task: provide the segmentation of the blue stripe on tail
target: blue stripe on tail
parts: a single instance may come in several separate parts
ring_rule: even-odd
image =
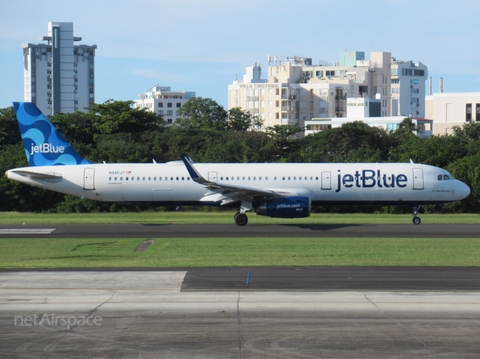
[[[90,162],[79,155],[66,139],[60,134],[56,128],[38,108],[34,103],[24,102],[13,102],[21,135],[23,140],[25,151],[29,166],[77,165],[78,164],[90,164]]]

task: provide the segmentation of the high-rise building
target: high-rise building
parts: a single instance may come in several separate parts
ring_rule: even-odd
[[[428,76],[428,70],[426,66],[420,62],[416,63],[412,61],[399,61],[392,57],[391,95],[392,107],[392,116],[421,117],[425,117],[425,95],[426,97],[425,83]]]
[[[73,44],[83,38],[73,36],[73,22],[48,22],[48,35],[39,39],[47,42],[38,44],[28,43],[22,45],[24,56],[24,101],[29,102],[34,102],[41,111],[46,114],[54,114],[58,112],[73,112],[77,110],[83,111],[95,101],[94,93],[94,60],[96,45],[77,45]]]

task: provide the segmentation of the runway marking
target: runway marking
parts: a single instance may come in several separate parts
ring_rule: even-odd
[[[19,229],[0,229],[0,234],[50,234],[56,230],[56,228],[51,229],[45,228],[23,228]]]

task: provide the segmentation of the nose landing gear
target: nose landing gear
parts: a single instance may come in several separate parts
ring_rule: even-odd
[[[412,212],[413,218],[412,220],[413,224],[418,225],[421,223],[421,218],[417,216],[418,212],[418,211],[420,208],[420,206],[414,206],[412,208]]]

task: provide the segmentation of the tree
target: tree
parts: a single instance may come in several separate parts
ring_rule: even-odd
[[[276,150],[276,161],[283,162],[295,161],[297,157],[297,152],[299,148],[299,142],[294,136],[298,133],[303,131],[303,128],[297,124],[291,125],[276,125],[272,127],[267,128],[266,132],[272,140],[272,144]]]
[[[21,137],[19,132],[19,128],[13,106],[0,110],[0,149],[10,145],[16,144],[21,142]]]
[[[325,130],[310,136],[306,136],[302,141],[300,153],[307,158],[306,160],[310,162],[374,162],[387,161],[389,157],[389,152],[391,144],[391,139],[388,132],[382,129],[370,126],[360,121],[345,123],[341,127]]]
[[[228,127],[228,113],[223,107],[213,100],[211,99],[199,97],[193,97],[186,102],[179,110],[178,112],[181,117],[175,121],[174,126],[183,128],[198,129],[210,131],[212,130],[217,131],[226,131]]]
[[[238,107],[234,107],[228,111],[228,122],[227,127],[229,131],[238,131],[257,130],[263,127],[262,121],[256,116],[255,116],[248,111],[242,109]]]
[[[89,122],[92,126],[92,130],[97,134],[130,133],[135,133],[153,130],[163,129],[165,123],[161,115],[158,115],[145,109],[140,109],[132,108],[133,101],[117,101],[109,100],[103,104],[92,104],[88,112]]]

